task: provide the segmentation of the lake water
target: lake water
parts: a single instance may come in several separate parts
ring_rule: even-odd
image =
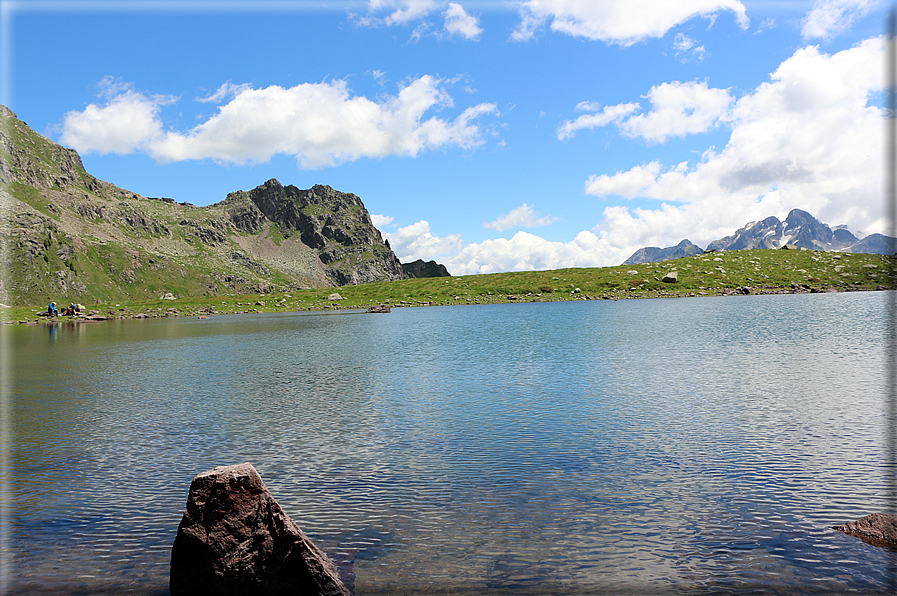
[[[756,593],[889,593],[895,554],[829,528],[887,507],[885,348],[887,292],[680,299],[576,302],[396,309],[388,316],[341,312],[223,316],[0,329],[13,374],[9,458],[12,493],[6,543],[13,556],[6,581],[11,592],[34,594],[166,594],[170,552],[193,475],[219,465],[252,462],[284,510],[355,579],[355,595],[420,594]]]

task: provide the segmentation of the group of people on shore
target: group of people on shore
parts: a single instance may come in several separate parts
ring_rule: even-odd
[[[68,316],[72,316],[81,311],[82,307],[77,304],[73,303],[68,307],[62,310],[61,316]],[[50,301],[47,311],[47,316],[51,317],[55,317],[60,316],[60,314],[54,301]]]

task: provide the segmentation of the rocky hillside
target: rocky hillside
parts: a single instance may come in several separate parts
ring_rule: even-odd
[[[793,209],[783,222],[773,216],[757,222],[751,222],[739,229],[732,235],[713,241],[707,246],[706,251],[757,249],[774,249],[789,246],[814,250],[834,251],[852,253],[878,254],[893,255],[897,250],[897,240],[881,234],[873,234],[859,239],[844,226],[832,228],[805,211]],[[684,239],[678,246],[662,249],[654,247],[642,248],[635,252],[624,264],[634,264],[666,260],[690,255],[681,254],[679,249],[684,248],[697,250],[691,254],[701,254],[701,249]]]
[[[142,196],[97,179],[86,172],[78,154],[36,133],[4,106],[0,106],[0,199],[0,231],[4,266],[0,274],[0,302],[7,304],[41,304],[46,301],[89,303],[120,298],[134,300],[159,298],[166,295],[189,296],[271,292],[401,279],[405,277],[400,263],[372,223],[370,216],[359,197],[324,186],[303,190],[271,180],[253,190],[231,192],[222,202],[205,207]]]

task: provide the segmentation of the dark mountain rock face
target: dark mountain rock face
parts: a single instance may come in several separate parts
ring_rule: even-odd
[[[675,259],[696,255],[703,253],[702,249],[685,238],[677,245],[673,247],[662,248],[656,247],[645,247],[638,250],[628,259],[622,264],[629,265]]]
[[[224,203],[234,207],[228,209],[235,227],[256,229],[265,218],[274,223],[284,238],[298,236],[302,243],[318,252],[321,262],[325,265],[328,278],[336,285],[346,285],[378,281],[403,279],[405,276],[399,261],[385,243],[360,199],[354,194],[339,192],[328,186],[317,185],[307,190],[301,190],[294,186],[284,186],[274,178],[250,191],[239,191],[229,194]],[[249,204],[256,206],[256,213]]]
[[[6,208],[0,212],[0,232],[8,265],[0,277],[0,304],[42,304],[48,300],[86,302],[122,299],[149,299],[169,293],[177,295],[210,295],[269,292],[402,279],[405,275],[397,258],[379,234],[359,197],[323,185],[303,190],[271,180],[253,190],[231,192],[223,202],[201,207],[169,198],[153,199],[115,186],[87,174],[78,154],[36,133],[8,109],[0,105],[0,194]]]
[[[410,263],[403,263],[402,267],[406,277],[411,278],[451,277],[445,266],[434,261],[423,262],[422,258]]]

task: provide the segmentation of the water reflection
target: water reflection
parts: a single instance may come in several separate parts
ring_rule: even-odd
[[[15,347],[15,585],[23,591],[165,593],[169,551],[192,476],[215,465],[252,461],[285,509],[321,546],[354,572],[356,594],[407,593],[632,591],[745,592],[753,590],[886,593],[889,553],[827,528],[885,507],[880,437],[884,431],[880,338],[885,325],[882,293],[709,299],[566,303],[395,310],[391,315],[261,315],[60,325],[47,343],[44,329],[5,328]]]

